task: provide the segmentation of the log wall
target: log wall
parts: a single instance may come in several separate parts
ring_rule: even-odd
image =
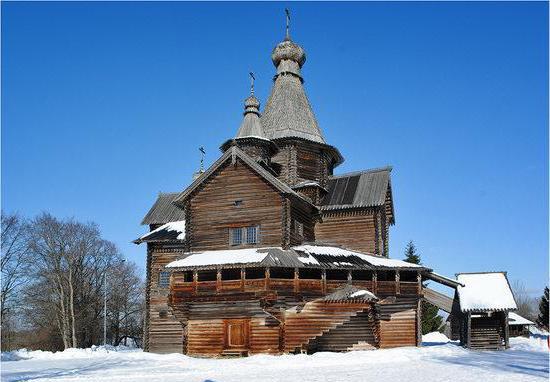
[[[377,304],[378,318],[378,325],[377,332],[379,339],[379,348],[388,348],[404,346],[417,346],[417,321],[418,297],[404,297],[402,298],[391,298],[384,300]]]
[[[315,227],[315,237],[318,242],[340,245],[346,248],[358,251],[372,253],[376,253],[377,245],[375,220],[373,214],[362,211],[341,211],[343,212],[322,211],[322,222],[317,223]]]
[[[260,243],[256,246],[281,246],[282,240],[282,200],[278,192],[244,164],[238,160],[236,165],[229,163],[207,182],[190,200],[190,213],[193,224],[193,235],[189,244],[192,251],[235,249],[245,247],[241,246],[229,247],[229,231],[231,227],[260,225]],[[239,206],[235,205],[236,200],[242,201]]]
[[[150,245],[149,249],[150,257],[150,263],[147,281],[146,292],[146,319],[145,338],[146,350],[157,353],[170,353],[174,352],[181,353],[183,349],[183,341],[184,329],[180,320],[176,317],[175,313],[169,305],[169,288],[162,288],[158,286],[159,272],[164,266],[175,259],[183,253],[183,248],[176,248],[168,249]]]

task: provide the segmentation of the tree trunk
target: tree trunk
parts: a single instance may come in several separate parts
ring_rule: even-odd
[[[73,349],[78,347],[76,333],[76,325],[75,321],[74,304],[74,292],[72,274],[72,269],[69,269],[69,303],[71,319],[72,339],[72,345]]]

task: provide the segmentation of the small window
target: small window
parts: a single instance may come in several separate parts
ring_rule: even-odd
[[[294,229],[295,233],[298,237],[303,238],[303,223],[300,222],[296,220],[294,222]]]
[[[238,207],[242,206],[243,202],[242,200],[235,200],[234,202],[234,206]]]
[[[249,244],[254,244],[258,243],[257,236],[258,238],[258,227],[256,226],[252,226],[254,227],[247,227],[246,230],[246,243]]]
[[[395,281],[395,272],[393,271],[378,271],[377,274],[377,281]]]
[[[240,280],[241,278],[241,269],[239,268],[234,268],[230,269],[222,269],[221,274],[222,280]]]
[[[159,318],[163,318],[163,319],[167,318],[168,314],[166,310],[163,310],[159,311]]]
[[[243,232],[241,228],[233,228],[230,230],[231,240],[231,245],[241,245],[243,242]]]
[[[418,273],[413,271],[403,271],[401,272],[400,273],[400,281],[405,282],[416,282]]]
[[[167,288],[169,287],[170,279],[170,272],[164,271],[160,271],[159,274],[158,282],[158,286],[161,288]]]

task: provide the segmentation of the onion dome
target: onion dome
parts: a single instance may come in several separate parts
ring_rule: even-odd
[[[275,67],[279,67],[278,66],[282,60],[290,60],[298,63],[299,67],[302,67],[306,60],[306,55],[304,49],[299,45],[295,43],[292,40],[284,38],[286,39],[276,45],[272,52],[271,58]]]
[[[259,118],[260,114],[259,110],[260,104],[259,100],[252,93],[249,97],[245,99],[244,106],[245,106],[244,117],[239,129],[235,138],[237,139],[242,138],[252,137],[257,138],[266,139],[261,123]]]

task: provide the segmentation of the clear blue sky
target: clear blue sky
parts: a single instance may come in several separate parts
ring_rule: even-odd
[[[2,3],[2,208],[31,217],[43,211],[98,223],[105,237],[117,243],[125,255],[144,267],[145,247],[130,243],[147,229],[138,224],[160,191],[180,191],[187,186],[199,164],[198,145],[206,147],[208,164],[220,156],[219,145],[236,132],[242,116],[242,100],[248,95],[248,71],[257,73],[257,93],[265,104],[274,71],[269,52],[284,35],[284,6],[292,8],[292,37],[306,49],[308,59],[303,70],[307,92],[328,142],[338,147],[346,160],[337,173],[391,164],[394,168],[392,178],[397,221],[390,234],[390,256],[400,259],[407,240],[416,241],[425,264],[446,275],[469,271],[507,270],[511,280],[522,279],[538,296],[548,279],[548,3],[542,3],[237,3]]]

